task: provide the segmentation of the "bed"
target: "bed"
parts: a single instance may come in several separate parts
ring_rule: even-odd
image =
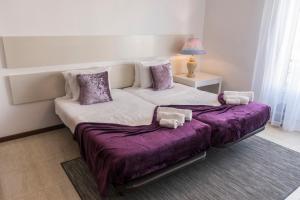
[[[119,76],[124,79],[115,79],[119,84],[107,87],[112,95],[112,101],[86,105],[77,99],[76,101],[66,97],[55,98],[55,109],[56,113],[64,123],[70,129],[79,145],[81,154],[96,179],[101,196],[107,196],[111,184],[120,191],[140,186],[170,173],[185,166],[205,158],[207,149],[211,147],[218,147],[234,143],[260,131],[268,120],[270,110],[268,106],[261,104],[253,103],[237,106],[220,104],[217,95],[180,84],[174,82],[174,87],[156,92],[151,88],[128,87],[131,83],[132,72],[130,76]],[[192,119],[175,129],[171,129],[160,126],[156,118],[157,110],[163,106],[192,110]],[[93,75],[82,75],[87,76],[95,77]],[[107,76],[108,72],[102,72]],[[73,97],[77,94],[75,90]],[[87,81],[86,83],[95,83]]]
[[[197,120],[193,120],[187,123],[183,126],[174,130],[160,127],[156,121],[156,105],[148,102],[123,90],[117,89],[112,89],[113,101],[105,103],[85,106],[81,106],[78,102],[65,98],[57,98],[55,101],[56,112],[73,133],[75,138],[79,144],[82,157],[86,162],[96,179],[101,196],[106,196],[110,184],[114,185],[119,191],[130,188],[137,187],[188,164],[201,160],[205,158],[205,152],[210,146],[211,131],[208,125]]]
[[[210,112],[203,111],[203,109],[210,109],[215,106],[220,106],[218,99],[218,95],[200,90],[177,83],[175,83],[173,88],[167,90],[155,91],[151,88],[138,88],[132,87],[124,89],[125,91],[142,98],[152,103],[160,106],[165,105],[175,105],[182,108],[193,110],[193,118],[198,120],[211,126],[212,132],[211,144],[215,147],[226,147],[261,131],[262,131],[270,116],[270,107],[266,105],[253,102],[246,105],[231,106],[227,105],[221,106],[221,109],[213,110]]]

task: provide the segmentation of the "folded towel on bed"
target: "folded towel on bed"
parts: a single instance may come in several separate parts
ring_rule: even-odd
[[[229,99],[229,98],[225,100],[226,102],[226,104],[236,105],[240,105],[241,103],[240,99],[236,98],[233,98]]]
[[[248,97],[250,102],[254,101],[254,92],[252,91],[224,91],[224,98],[225,100],[227,96],[233,97],[232,96],[244,97]]]
[[[180,124],[177,120],[173,119],[162,119],[159,121],[159,125],[162,127],[171,128],[176,129],[179,125],[180,127]]]
[[[187,121],[191,121],[192,119],[192,110],[184,109],[178,109],[170,107],[159,107],[158,110],[158,112],[162,112],[175,113],[179,113],[184,115],[185,116],[185,120]]]
[[[239,97],[241,104],[248,104],[250,102],[250,98],[245,96],[241,96]]]
[[[250,98],[246,96],[242,96],[228,95],[224,95],[224,99],[226,103],[227,104],[231,104],[233,103],[228,103],[228,101],[230,102],[234,102],[232,101],[237,102],[233,104],[248,104],[250,102]],[[240,103],[237,103],[238,102]]]
[[[157,112],[157,121],[160,121],[162,119],[172,119],[177,120],[180,126],[184,126],[183,125],[185,121],[185,115],[180,113],[176,113],[162,112]]]

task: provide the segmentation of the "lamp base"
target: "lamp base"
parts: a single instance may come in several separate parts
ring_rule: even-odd
[[[197,66],[197,63],[195,58],[193,57],[191,57],[187,63],[187,68],[188,72],[187,77],[191,78],[195,77],[195,74],[194,73]]]

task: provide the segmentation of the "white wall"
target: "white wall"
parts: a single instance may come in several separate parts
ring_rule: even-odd
[[[193,34],[202,37],[205,5],[205,0],[102,0],[91,0],[87,1],[81,0],[0,0],[0,36],[23,35],[21,36],[36,35],[127,35],[150,34]],[[53,111],[53,102],[42,102],[15,106],[11,104],[10,90],[5,75],[13,73],[20,73],[20,71],[4,69],[5,63],[0,55],[0,137],[50,126],[60,123]]]
[[[24,1],[20,0],[0,0],[0,35],[79,35],[102,34],[106,35],[141,34],[178,34],[193,33],[200,34],[202,31],[202,26],[204,10],[204,0],[91,0],[87,1],[83,0],[28,0]]]
[[[224,78],[223,89],[228,90],[247,90],[251,89],[251,85],[254,67],[257,46],[259,35],[259,31],[263,8],[265,0],[228,0],[224,1],[220,0],[207,0],[206,3],[204,31],[204,45],[208,53],[204,58],[204,62],[200,70],[221,75]]]

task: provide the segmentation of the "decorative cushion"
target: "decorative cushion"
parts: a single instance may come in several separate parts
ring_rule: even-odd
[[[73,100],[76,101],[79,99],[80,92],[80,88],[77,79],[77,75],[82,74],[94,74],[106,71],[109,71],[109,67],[93,67],[95,68],[81,69],[80,69],[68,71],[65,73],[68,73],[68,79],[69,85],[72,95],[71,95]]]
[[[170,63],[170,61],[168,60],[163,60],[157,61],[159,60],[155,60],[153,61],[144,61],[140,63],[140,69],[139,67],[140,77],[140,87],[143,88],[147,88],[152,87],[152,77],[150,69],[151,65],[152,66],[160,65]]]
[[[77,75],[77,79],[80,87],[80,91],[79,100],[81,105],[88,105],[97,103],[101,103],[105,102],[112,101],[108,78],[108,73],[107,71],[95,74],[83,74]]]
[[[171,64],[169,63],[166,64],[154,66],[151,66],[150,69],[152,75],[153,85],[153,89],[156,90],[162,90],[172,88],[174,85],[172,71]]]
[[[135,78],[134,82],[133,87],[139,87],[141,86],[140,73],[140,68],[144,66],[148,66],[148,68],[151,64],[156,63],[154,64],[165,62],[169,62],[166,58],[160,57],[153,57],[155,58],[151,57],[153,58],[143,58],[143,60],[137,61],[135,61]],[[151,76],[150,77],[151,79]]]

